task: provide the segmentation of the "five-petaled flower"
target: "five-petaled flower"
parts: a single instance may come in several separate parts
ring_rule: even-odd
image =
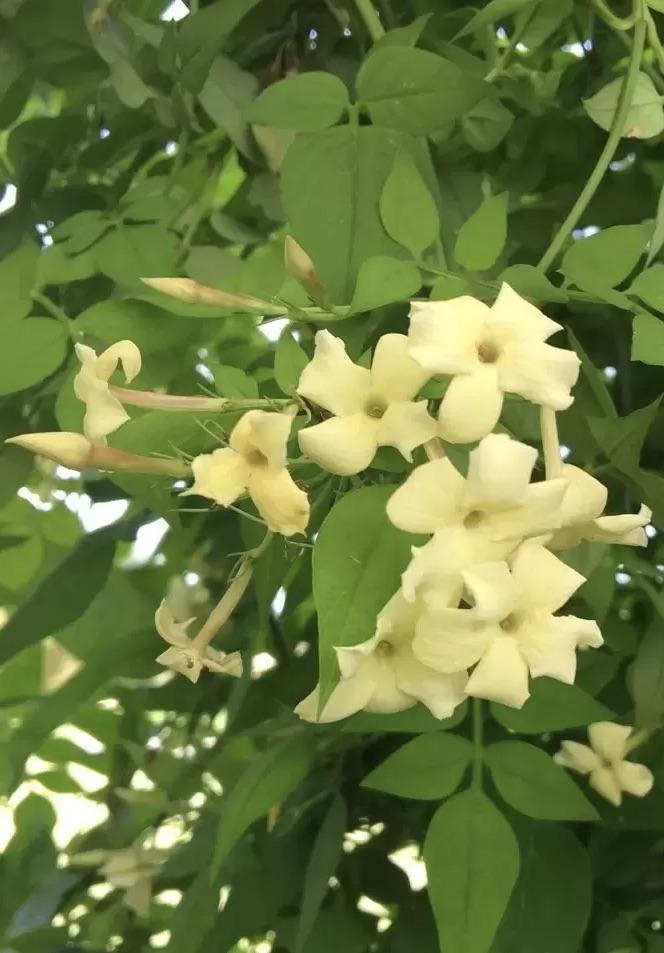
[[[112,345],[99,355],[89,346],[79,343],[75,345],[76,354],[82,365],[74,379],[74,391],[77,398],[85,403],[86,409],[83,425],[83,432],[88,439],[94,442],[105,443],[107,436],[116,430],[130,418],[119,399],[113,394],[109,382],[119,363],[121,363],[127,383],[131,382],[141,370],[141,355],[137,346],[131,340],[122,340]]]
[[[590,746],[573,741],[563,741],[561,749],[553,758],[558,764],[584,775],[589,775],[590,786],[615,806],[620,806],[623,792],[639,797],[645,797],[652,788],[654,781],[653,773],[644,765],[626,760],[633,740],[631,727],[609,722],[596,722],[587,729]]]
[[[141,835],[130,847],[116,850],[93,850],[72,855],[69,859],[69,863],[75,866],[95,866],[111,886],[124,891],[123,902],[141,917],[147,918],[150,912],[153,880],[168,855],[164,850],[151,846],[145,835]]]
[[[573,401],[569,391],[578,376],[580,362],[575,352],[551,346],[544,341],[562,328],[504,283],[492,307],[472,297],[464,296],[444,301],[416,301],[412,303],[409,337],[409,354],[433,374],[453,375],[440,406],[439,417],[441,436],[451,443],[476,441],[491,431],[499,420],[505,393],[517,394],[535,403],[557,410],[567,409]]]
[[[537,456],[537,450],[504,435],[493,434],[484,438],[470,455],[467,477],[463,477],[447,458],[432,461],[417,467],[391,497],[387,506],[387,513],[392,523],[399,528],[412,533],[434,533],[432,539],[422,547],[413,549],[413,557],[402,578],[405,597],[411,599],[433,592],[438,600],[456,604],[463,585],[460,572],[475,563],[502,559],[508,556],[524,538],[545,533],[560,525],[560,506],[567,484],[562,478],[531,483],[530,479]]]
[[[325,470],[340,475],[354,475],[369,466],[380,446],[394,446],[408,460],[412,460],[412,451],[436,435],[436,423],[429,415],[426,402],[413,400],[431,374],[408,355],[406,335],[384,334],[375,348],[371,370],[354,364],[347,355],[344,343],[326,330],[317,332],[314,357],[301,374],[298,389],[298,394],[335,415],[329,419],[300,431],[299,441],[302,451]]]
[[[231,433],[228,447],[195,457],[191,464],[195,483],[181,495],[194,494],[211,499],[223,506],[231,505],[243,492],[247,491],[270,530],[288,536],[305,531],[309,518],[309,503],[306,493],[295,484],[287,469],[286,447],[292,423],[291,414],[251,410],[243,415]]]
[[[426,705],[435,717],[442,719],[451,715],[454,710],[465,698],[466,673],[441,674],[423,664],[413,654],[413,641],[417,620],[422,610],[422,606],[408,603],[398,591],[384,607],[378,616],[375,635],[360,644],[335,649],[341,675],[340,680],[319,714],[319,686],[294,709],[305,721],[332,722],[349,716],[361,710],[377,713],[393,713],[411,708],[419,701]]]
[[[216,673],[226,674],[236,677],[242,677],[242,660],[239,652],[226,653],[212,648],[206,643],[200,643],[188,636],[187,629],[194,620],[177,621],[170,610],[166,600],[162,600],[155,614],[155,624],[157,632],[171,646],[156,658],[156,662],[186,677],[193,683],[197,682],[203,668]]]
[[[601,646],[602,638],[596,622],[571,616],[554,616],[585,579],[533,540],[519,547],[510,567],[504,562],[479,564],[463,573],[466,591],[473,604],[471,608],[451,608],[430,596],[427,611],[418,622],[413,648],[416,656],[426,665],[446,674],[463,671],[474,665],[466,689],[466,694],[521,708],[529,696],[529,677],[548,676],[572,685],[576,672],[576,649]]]

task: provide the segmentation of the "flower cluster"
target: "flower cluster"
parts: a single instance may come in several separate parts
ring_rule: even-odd
[[[398,529],[431,537],[423,546],[414,548],[399,589],[379,615],[374,636],[358,645],[336,649],[340,678],[329,698],[321,698],[317,687],[295,710],[307,721],[333,721],[359,711],[396,712],[423,702],[437,718],[447,717],[467,695],[521,708],[530,695],[530,680],[544,675],[571,684],[576,676],[577,650],[599,647],[603,641],[596,621],[558,613],[585,580],[553,553],[586,539],[645,546],[650,511],[644,506],[637,515],[603,516],[607,491],[597,480],[574,467],[561,465],[554,412],[569,407],[580,364],[575,353],[544,343],[560,327],[504,284],[492,308],[468,296],[446,301],[413,302],[408,336],[387,334],[377,344],[371,370],[352,364],[342,343],[325,331],[317,333],[315,355],[300,377],[299,394],[334,416],[299,432],[300,447],[312,459],[333,473],[354,474],[368,465],[379,446],[393,445],[410,461],[413,449],[423,444],[430,460],[416,467],[388,501],[387,516]],[[546,479],[533,480],[538,451],[493,429],[498,423],[505,393],[518,395],[541,406]],[[434,373],[449,377],[436,422],[417,394]],[[478,443],[470,452],[465,475],[451,463],[443,443]]]
[[[638,736],[633,736],[631,727],[608,722],[597,722],[588,728],[589,746],[573,741],[563,741],[561,749],[553,758],[558,764],[589,777],[590,786],[617,807],[621,805],[623,792],[639,797],[647,795],[653,787],[654,779],[652,772],[644,765],[628,761],[627,756],[639,742]]]

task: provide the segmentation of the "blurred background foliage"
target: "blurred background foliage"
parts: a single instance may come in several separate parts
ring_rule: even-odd
[[[574,406],[560,421],[568,459],[607,481],[614,511],[645,499],[655,510],[647,552],[583,545],[570,558],[589,579],[575,608],[600,620],[607,649],[582,658],[578,689],[558,693],[545,683],[523,713],[495,709],[489,739],[515,731],[554,751],[554,733],[614,715],[652,730],[664,716],[664,555],[657,527],[664,526],[664,417],[659,406],[664,348],[662,72],[656,45],[647,44],[640,81],[645,93],[599,187],[546,279],[534,268],[585,184],[604,145],[618,95],[605,88],[624,74],[633,37],[586,0],[494,1],[475,10],[451,0],[376,0],[386,36],[374,48],[360,4],[332,0],[0,0],[0,434],[81,429],[82,409],[71,393],[77,339],[98,347],[130,337],[144,353],[140,387],[247,397],[290,394],[313,338],[308,294],[284,268],[284,237],[292,233],[312,256],[326,293],[326,314],[357,359],[387,330],[404,330],[409,295],[493,297],[503,276],[564,325],[584,364]],[[182,617],[204,615],[223,588],[236,553],[258,543],[262,529],[241,512],[199,509],[178,498],[176,485],[146,477],[67,471],[7,446],[0,451],[0,711],[1,763],[0,949],[19,953],[167,949],[171,953],[437,951],[419,851],[432,805],[361,788],[362,778],[411,733],[438,727],[419,710],[390,720],[358,715],[340,731],[300,726],[290,711],[316,680],[316,619],[311,590],[311,549],[274,540],[258,565],[252,591],[226,631],[224,648],[241,648],[253,677],[237,683],[205,676],[196,686],[157,671],[153,612],[165,592]],[[664,948],[664,738],[655,731],[646,751],[657,785],[650,798],[600,809],[605,823],[595,828],[513,817],[524,856],[521,879],[493,947],[494,953],[660,953]],[[111,443],[141,453],[199,452],[218,443],[206,417],[136,412]],[[100,869],[61,865],[62,854],[127,849],[147,834],[157,853],[139,869],[153,890],[146,917],[135,913]],[[141,276],[176,275],[283,305],[283,316],[266,320],[165,298],[141,285]],[[390,111],[390,81],[398,82],[415,46],[454,65],[423,105]],[[361,94],[362,112],[350,106],[351,126],[337,125],[349,104],[308,92],[287,102],[256,98],[280,79],[322,70]],[[347,481],[314,475],[303,470],[312,502],[312,536]],[[504,427],[519,439],[538,441],[536,409],[515,401],[507,404]],[[361,482],[396,483],[407,467],[395,453],[382,451]],[[226,860],[209,882],[215,835]],[[388,270],[361,270],[375,256],[388,256]],[[429,221],[437,238],[425,256],[424,246]],[[351,300],[359,316],[339,321]],[[380,70],[369,59],[387,53]]]

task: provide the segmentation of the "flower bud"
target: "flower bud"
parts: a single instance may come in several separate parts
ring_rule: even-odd
[[[72,469],[81,470],[90,464],[92,445],[83,435],[71,432],[44,432],[46,433],[24,434],[7,439],[6,443],[15,444]]]
[[[307,290],[314,300],[320,300],[323,296],[323,290],[315,271],[314,263],[306,252],[292,236],[287,236],[284,245],[284,261],[287,272],[293,277]]]
[[[246,295],[226,292],[203,285],[191,279],[181,278],[155,277],[157,278],[142,278],[143,283],[160,292],[188,303],[197,304],[215,305],[236,310],[249,311],[264,313],[281,313],[282,309],[275,309],[268,303]]]

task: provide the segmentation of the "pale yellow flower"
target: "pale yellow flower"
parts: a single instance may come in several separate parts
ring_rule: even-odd
[[[75,866],[90,866],[99,867],[99,872],[111,886],[124,891],[123,902],[141,917],[147,918],[150,913],[153,881],[160,867],[168,856],[165,851],[148,846],[145,837],[141,836],[137,841],[128,848],[115,850],[93,850],[71,856],[68,861]]]
[[[81,368],[74,379],[74,391],[77,398],[86,404],[86,410],[83,425],[84,433],[91,441],[105,443],[107,436],[118,428],[130,418],[120,401],[110,390],[109,380],[121,362],[127,384],[131,382],[139,372],[141,367],[141,355],[137,346],[131,340],[123,340],[112,345],[99,355],[89,346],[79,343],[75,344],[75,351],[81,363]]]
[[[226,653],[212,648],[207,644],[199,644],[187,635],[187,630],[193,619],[182,622],[176,621],[164,600],[160,604],[155,614],[155,626],[160,636],[171,646],[156,658],[156,662],[186,677],[193,683],[197,682],[203,668],[216,673],[226,674],[236,677],[242,676],[242,660],[239,652]]]

